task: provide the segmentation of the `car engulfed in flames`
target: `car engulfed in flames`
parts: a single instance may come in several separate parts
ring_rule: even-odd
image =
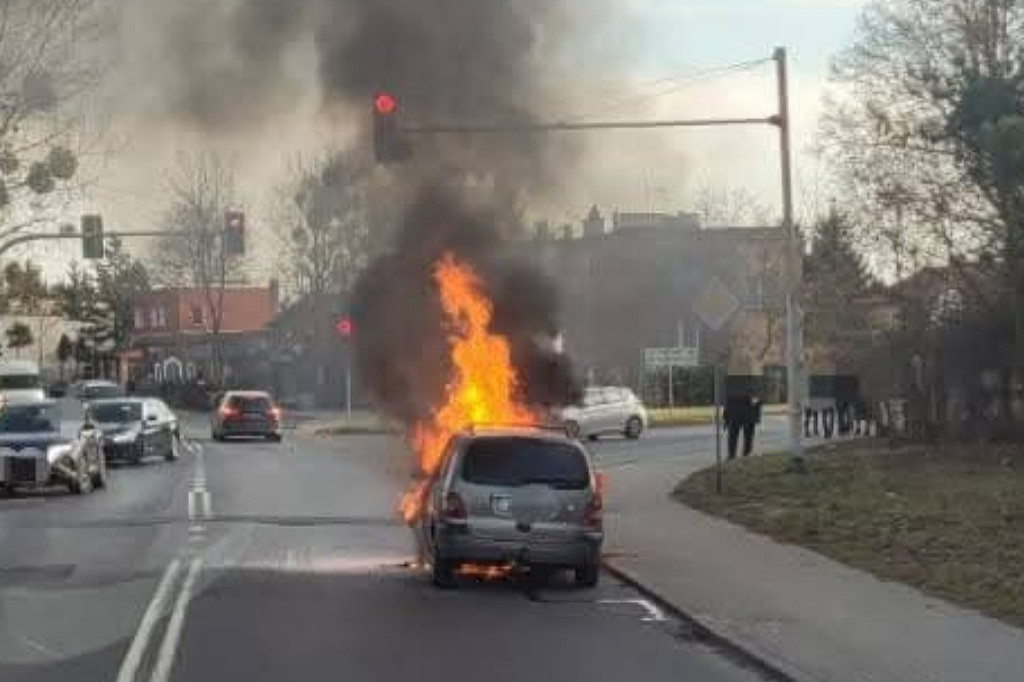
[[[410,445],[418,457],[419,477],[402,497],[399,508],[406,523],[413,523],[422,511],[427,483],[440,467],[445,447],[453,435],[461,429],[481,424],[527,425],[538,421],[539,415],[518,399],[517,377],[508,340],[490,331],[493,307],[472,267],[445,253],[435,265],[433,277],[450,332],[448,336],[452,373],[441,404],[427,420],[414,425],[409,434]]]

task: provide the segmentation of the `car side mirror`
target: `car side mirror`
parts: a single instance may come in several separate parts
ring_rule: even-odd
[[[155,422],[158,420],[158,416],[155,414],[150,414],[146,416],[146,421],[151,422]]]

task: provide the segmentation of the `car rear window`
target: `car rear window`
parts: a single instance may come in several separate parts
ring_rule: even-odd
[[[12,390],[35,389],[40,387],[40,378],[36,375],[32,375],[27,374],[23,375],[6,375],[0,376],[0,390]]]
[[[234,409],[243,412],[266,412],[270,410],[272,406],[270,399],[265,396],[232,396],[229,400],[229,406]]]
[[[534,438],[514,437],[477,438],[470,443],[463,458],[461,477],[469,483],[492,486],[513,487],[530,484],[545,484],[560,489],[582,490],[588,487],[590,478],[587,462],[582,452],[572,444]]]
[[[140,421],[142,418],[142,407],[140,403],[127,401],[125,402],[103,403],[97,403],[92,406],[92,416],[94,420],[103,423],[127,423]]]

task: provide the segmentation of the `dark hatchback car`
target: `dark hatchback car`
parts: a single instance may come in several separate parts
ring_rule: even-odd
[[[275,441],[281,441],[281,412],[268,393],[257,391],[230,391],[214,400],[214,411],[211,418],[211,435],[214,440],[222,441],[230,437],[260,437]]]
[[[174,461],[179,457],[181,442],[178,418],[162,400],[150,398],[109,398],[89,402],[86,409],[89,421],[95,424],[102,434],[103,448],[108,460],[138,463],[145,457],[159,456],[168,461]]]

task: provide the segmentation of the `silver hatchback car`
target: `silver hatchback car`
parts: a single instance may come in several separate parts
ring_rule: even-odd
[[[585,392],[582,405],[566,407],[561,414],[567,432],[577,438],[597,439],[600,435],[621,435],[631,439],[637,439],[648,426],[648,413],[642,402],[629,388],[619,387],[588,387]]]
[[[601,479],[594,471],[584,447],[560,432],[536,428],[477,428],[455,435],[446,449],[439,472],[424,487],[421,514],[411,523],[423,558],[430,566],[434,585],[451,586],[461,565],[471,564],[527,566],[531,569],[573,569],[576,584],[588,587],[598,584],[603,533]]]

